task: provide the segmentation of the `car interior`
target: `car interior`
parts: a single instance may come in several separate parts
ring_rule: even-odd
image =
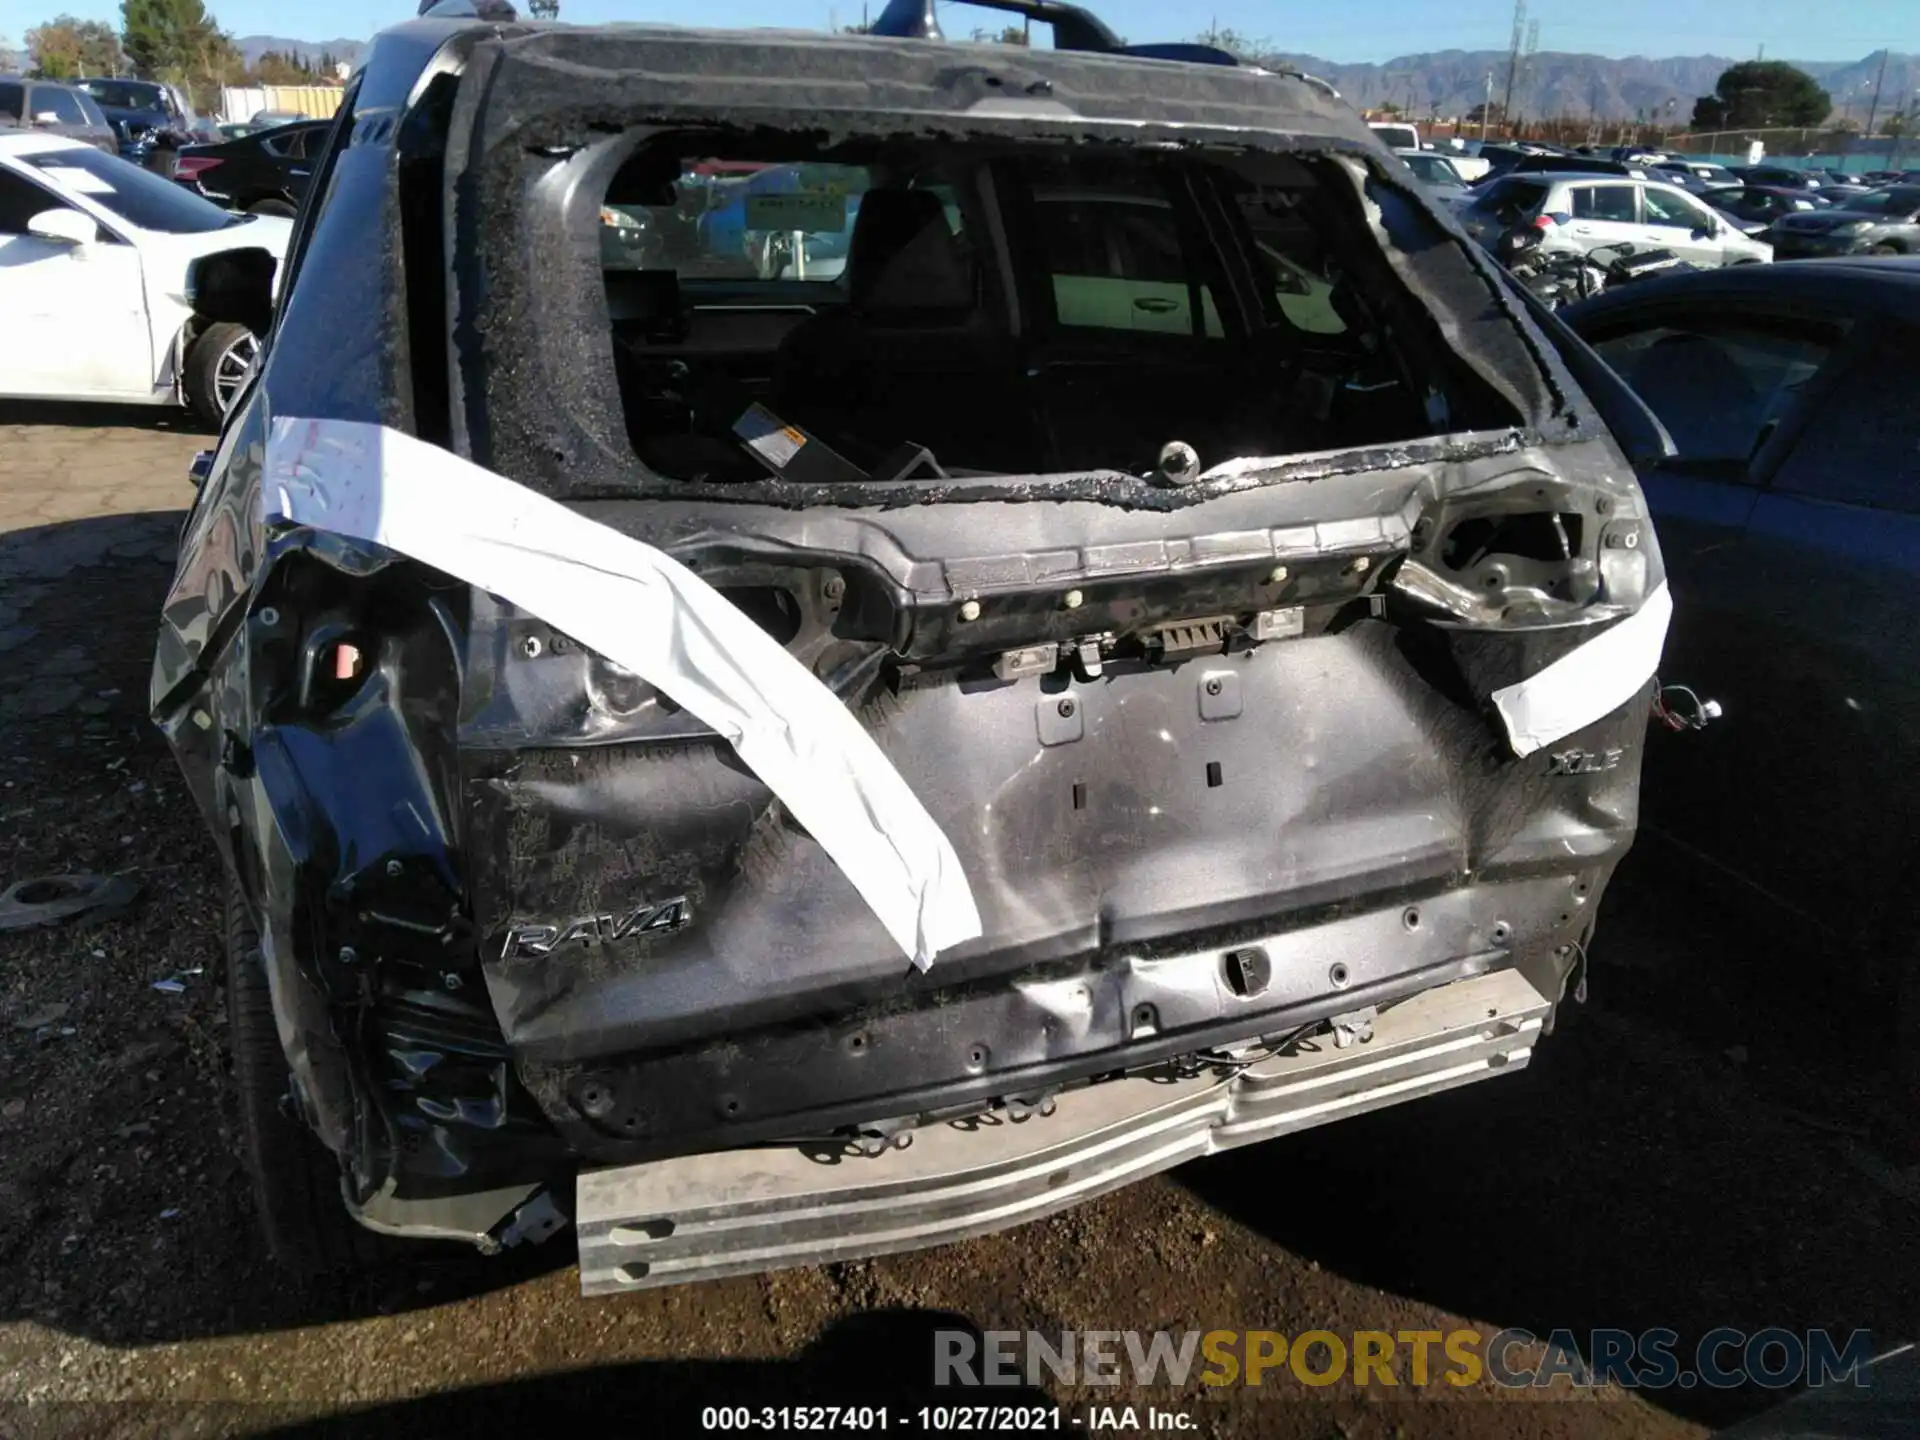
[[[1330,162],[1271,157],[1231,164],[1159,157],[1064,154],[1055,147],[877,143],[796,156],[698,134],[654,139],[609,184],[601,222],[621,226],[618,246],[603,246],[607,305],[629,436],[642,462],[659,474],[688,481],[917,481],[985,474],[1152,472],[1172,440],[1194,447],[1203,468],[1234,457],[1296,454],[1516,423],[1510,407],[1466,369],[1404,289],[1367,226],[1353,183]]]

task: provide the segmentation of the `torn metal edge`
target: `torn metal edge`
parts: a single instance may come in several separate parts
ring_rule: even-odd
[[[261,490],[262,520],[308,526],[388,548],[511,602],[660,689],[724,737],[831,857],[915,966],[926,969],[937,953],[983,933],[977,907],[954,846],[845,704],[734,604],[673,558],[490,470],[393,429],[362,422],[282,417],[272,423]]]

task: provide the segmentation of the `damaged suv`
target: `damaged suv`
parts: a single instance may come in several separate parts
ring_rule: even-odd
[[[316,167],[270,336],[205,471],[162,622],[151,701],[226,862],[234,1066],[262,1215],[281,1256],[330,1265],[369,1230],[500,1248],[575,1224],[589,1293],[930,1245],[1040,1216],[1189,1158],[1518,1068],[1580,978],[1600,896],[1634,833],[1644,721],[1668,610],[1661,560],[1629,458],[1665,452],[1657,422],[1471,245],[1329,87],[1195,46],[1126,46],[1088,13],[1047,0],[1001,1],[1056,28],[1053,50],[947,44],[914,0],[861,37],[534,24],[452,3],[378,37]]]

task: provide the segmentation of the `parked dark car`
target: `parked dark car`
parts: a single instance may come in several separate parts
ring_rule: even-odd
[[[1672,177],[1672,181],[1697,190],[1734,185],[1739,181],[1727,167],[1715,163],[1679,158],[1672,158],[1659,163],[1654,167],[1665,178]]]
[[[1649,744],[1646,801],[1648,826],[1743,882],[1757,900],[1806,918],[1817,934],[1843,939],[1842,951],[1810,957],[1828,986],[1859,976],[1902,998],[1903,1060],[1920,1077],[1920,992],[1916,992],[1920,897],[1911,881],[1920,857],[1920,637],[1913,610],[1920,571],[1920,260],[1849,259],[1695,273],[1603,294],[1562,314],[1663,419],[1679,454],[1642,476],[1673,579],[1676,611],[1662,672],[1723,705],[1725,715],[1686,745]],[[1673,708],[1684,724],[1693,701],[1674,695]],[[1726,814],[1730,796],[1739,796],[1737,824]]]
[[[1873,192],[1835,207],[1785,216],[1775,222],[1772,232],[1777,258],[1784,259],[1864,254],[1893,255],[1920,253],[1920,186],[1897,186]]]
[[[1817,172],[1784,165],[1730,166],[1733,175],[1745,184],[1796,189],[1818,189],[1824,182],[1824,176]]]
[[[1600,896],[1629,840],[1667,592],[1631,463],[1662,445],[1650,412],[1455,228],[1331,87],[1197,46],[1129,46],[1088,12],[1050,0],[999,6],[1054,27],[1053,46],[998,52],[940,41],[920,0],[899,0],[862,37],[423,18],[379,34],[323,147],[272,333],[199,490],[160,625],[151,704],[222,855],[234,1083],[261,1215],[280,1254],[323,1264],[367,1228],[496,1248],[578,1223],[581,1282],[591,1294],[931,1244],[1037,1216],[1193,1155],[1515,1069],[1580,975]],[[684,231],[683,195],[773,166],[803,180],[744,200],[747,233],[850,233],[834,278],[761,266],[748,246],[609,270],[598,231],[609,207]],[[206,274],[200,299],[259,315],[267,292]]]
[[[194,113],[179,90],[159,82],[127,78],[99,77],[82,79],[74,83],[93,97],[119,137],[120,153],[127,158],[139,158],[133,152],[144,154],[145,144],[164,138],[171,147],[217,138],[218,133],[211,121]]]
[[[175,163],[174,179],[227,208],[248,213],[290,216],[296,214],[309,182],[313,154],[323,148],[332,120],[310,121],[249,134],[216,144],[182,147]]]
[[[1711,188],[1699,194],[1702,200],[1734,221],[1749,235],[1762,235],[1770,231],[1775,221],[1783,215],[1818,212],[1827,208],[1819,197],[1822,192],[1756,185]]]
[[[0,75],[0,129],[32,129],[82,141],[111,154],[118,153],[118,135],[89,94],[72,86],[45,80]]]

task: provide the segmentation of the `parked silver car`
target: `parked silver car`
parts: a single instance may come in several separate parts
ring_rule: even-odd
[[[1773,260],[1772,247],[1743,234],[1737,225],[1674,185],[1647,180],[1580,173],[1538,172],[1503,176],[1477,189],[1475,200],[1457,210],[1462,226],[1481,244],[1491,247],[1507,229],[1528,223],[1541,231],[1543,253],[1588,253],[1601,248],[1666,249],[1701,269]]]

